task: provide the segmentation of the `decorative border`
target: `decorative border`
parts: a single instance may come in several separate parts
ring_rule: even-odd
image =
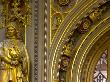
[[[34,26],[35,24],[34,31],[34,80],[37,80],[38,82],[38,15],[39,3],[38,5],[39,1],[40,0],[35,0],[34,13]]]
[[[45,0],[44,5],[44,82],[47,82],[47,32],[48,22],[48,18],[47,13],[48,15],[47,4],[47,0]]]
[[[35,0],[35,4],[34,15],[34,22],[35,26],[34,31],[34,80],[37,81],[38,81],[38,29],[39,31],[38,26],[38,22],[39,18],[38,20],[39,11],[38,13],[39,5],[39,0]],[[44,5],[44,82],[47,82],[47,0],[45,0]]]

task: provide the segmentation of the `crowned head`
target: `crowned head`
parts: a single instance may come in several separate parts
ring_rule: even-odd
[[[18,35],[16,27],[17,26],[13,23],[9,23],[6,28],[6,38],[11,39],[17,39],[18,38],[17,34]]]

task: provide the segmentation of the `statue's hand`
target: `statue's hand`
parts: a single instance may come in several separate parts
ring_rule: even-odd
[[[19,62],[16,60],[12,61],[11,60],[11,65],[17,66]]]

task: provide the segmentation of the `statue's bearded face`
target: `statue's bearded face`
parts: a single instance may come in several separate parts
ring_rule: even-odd
[[[11,38],[16,37],[17,33],[15,28],[13,26],[9,26],[6,31],[6,36],[7,38]]]

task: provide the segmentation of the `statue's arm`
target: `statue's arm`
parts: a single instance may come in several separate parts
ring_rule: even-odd
[[[9,58],[5,56],[1,55],[0,56],[0,60],[4,61],[4,62],[13,66],[15,66],[19,64],[20,63],[16,60],[12,60]]]
[[[0,60],[5,62],[11,64],[11,60],[5,55],[5,51],[4,44],[2,41],[0,44]]]
[[[3,48],[1,46],[0,51],[0,60],[8,64],[13,65],[13,63],[16,63],[14,62],[9,58],[7,57]]]
[[[16,61],[11,59],[6,55],[9,53],[6,54],[7,49],[5,47],[4,49],[3,43],[0,43],[0,60],[8,64],[16,66],[14,65],[18,65],[18,61],[16,59]]]
[[[7,57],[3,55],[5,54],[0,54],[0,59],[6,63],[9,64],[11,64],[12,61]]]

